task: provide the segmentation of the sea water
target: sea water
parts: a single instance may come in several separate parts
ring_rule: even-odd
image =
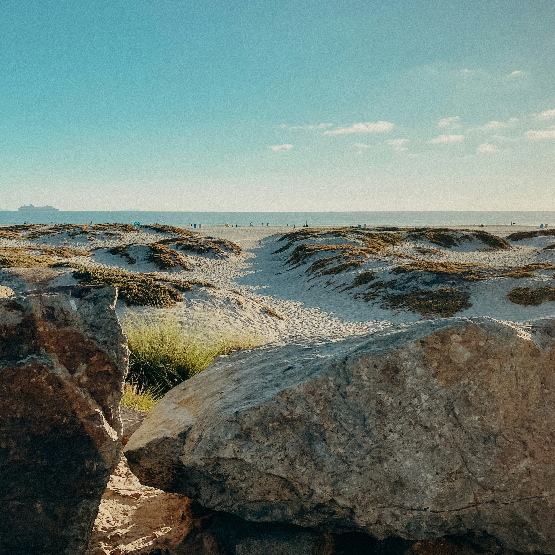
[[[555,225],[555,211],[549,211],[457,211],[343,212],[163,212],[131,211],[43,211],[34,212],[0,211],[0,225],[10,225],[28,223],[60,223],[79,224],[122,223],[159,224],[186,226],[210,225],[251,226],[300,226],[308,224],[310,226],[355,226],[359,225],[376,226],[418,226],[489,225],[509,225],[513,223],[518,225],[537,226],[541,224]]]

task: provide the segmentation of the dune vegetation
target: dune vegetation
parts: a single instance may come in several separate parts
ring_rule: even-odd
[[[129,370],[126,381],[129,385],[122,403],[132,408],[145,409],[137,407],[140,402],[145,406],[152,405],[172,388],[202,371],[218,356],[226,355],[238,350],[252,348],[263,343],[259,337],[229,329],[212,330],[184,328],[173,314],[143,316],[130,310],[126,315],[122,325],[130,349]]]

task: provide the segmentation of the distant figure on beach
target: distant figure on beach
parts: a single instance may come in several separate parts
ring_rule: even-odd
[[[252,222],[250,222],[250,226],[253,226]]]

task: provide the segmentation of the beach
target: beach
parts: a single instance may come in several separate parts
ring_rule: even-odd
[[[42,245],[49,248],[75,249],[67,262],[86,268],[117,269],[134,274],[156,272],[168,278],[210,283],[212,287],[199,287],[182,294],[182,301],[170,308],[130,305],[122,300],[117,303],[118,314],[124,319],[129,312],[155,315],[172,312],[185,327],[213,332],[232,329],[256,336],[260,342],[325,341],[382,330],[394,325],[406,325],[434,315],[391,302],[393,294],[401,295],[411,291],[435,291],[447,286],[469,299],[451,315],[466,317],[485,316],[501,320],[520,322],[551,314],[551,301],[528,307],[508,301],[506,296],[517,286],[550,285],[553,272],[549,268],[555,251],[546,249],[553,241],[549,235],[513,242],[507,248],[495,249],[477,240],[480,233],[503,238],[519,233],[535,233],[538,229],[531,226],[456,226],[451,228],[456,245],[447,246],[434,243],[434,239],[414,235],[414,229],[405,227],[403,233],[360,227],[341,227],[245,226],[239,227],[209,226],[193,229],[189,226],[123,226],[110,228],[110,224],[99,226],[59,228],[39,227],[30,235],[17,238],[0,237],[0,248],[27,248]],[[179,244],[179,228],[192,240],[206,242],[229,241],[237,246],[236,251],[193,252]],[[446,266],[458,268],[489,268],[489,274],[477,280],[460,279]],[[433,272],[415,269],[406,279],[396,269],[416,260],[435,265]],[[163,256],[180,257],[163,270],[152,261],[152,249],[165,249]],[[399,243],[372,250],[367,247],[367,237],[396,237]],[[72,271],[59,269],[52,285],[67,285],[77,282]],[[507,269],[539,264],[544,266],[518,278],[510,277]],[[374,282],[351,287],[350,283],[366,271],[375,273]],[[308,246],[315,251],[301,261],[292,262],[292,253]],[[375,283],[389,283],[389,289],[375,289]],[[317,272],[312,269],[329,261],[330,266]],[[296,238],[287,249],[288,237]],[[396,282],[398,293],[390,289]]]

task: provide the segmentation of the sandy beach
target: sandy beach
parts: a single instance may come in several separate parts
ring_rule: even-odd
[[[261,342],[286,342],[302,340],[339,340],[348,336],[368,333],[394,325],[407,325],[429,315],[391,304],[391,287],[396,284],[398,296],[414,290],[437,290],[445,286],[459,288],[468,300],[467,305],[452,314],[462,317],[487,316],[500,320],[520,322],[552,314],[552,302],[543,302],[536,306],[516,304],[507,300],[507,296],[516,286],[551,285],[555,251],[547,248],[554,240],[548,235],[507,243],[508,248],[494,249],[476,238],[482,233],[504,238],[516,233],[533,233],[539,229],[531,226],[459,226],[451,228],[455,243],[449,246],[434,243],[434,239],[416,236],[409,227],[402,234],[352,227],[335,228],[323,227],[309,229],[289,226],[245,226],[241,227],[207,226],[194,230],[189,226],[181,227],[189,237],[209,245],[218,240],[229,241],[238,246],[237,252],[206,249],[181,250],[175,228],[145,226],[112,228],[103,227],[56,229],[48,233],[48,227],[34,230],[36,236],[24,234],[17,238],[0,236],[0,248],[24,248],[39,247],[75,249],[68,262],[90,268],[120,269],[134,274],[156,272],[174,279],[205,281],[216,287],[197,287],[183,295],[183,301],[170,309],[130,306],[118,301],[118,313],[123,318],[128,311],[154,313],[171,310],[186,327],[209,330],[234,329],[259,337]],[[487,276],[474,281],[456,280],[451,268],[459,268],[459,273],[472,265],[489,268]],[[352,288],[351,283],[363,272],[372,272],[376,283],[388,283],[389,289],[381,289],[372,297],[372,282]],[[152,249],[165,249],[165,256],[179,257],[181,262],[162,270],[152,260]],[[374,250],[367,248],[366,238],[377,234],[395,238],[400,243]],[[415,270],[404,278],[396,268],[417,261],[434,265],[434,272]],[[53,281],[54,285],[77,283],[67,268]],[[544,265],[516,278],[507,273],[509,268]],[[302,261],[293,262],[291,257],[296,250],[307,248],[314,251]],[[285,233],[297,238],[286,248]],[[318,271],[312,269],[329,262],[329,266]]]

